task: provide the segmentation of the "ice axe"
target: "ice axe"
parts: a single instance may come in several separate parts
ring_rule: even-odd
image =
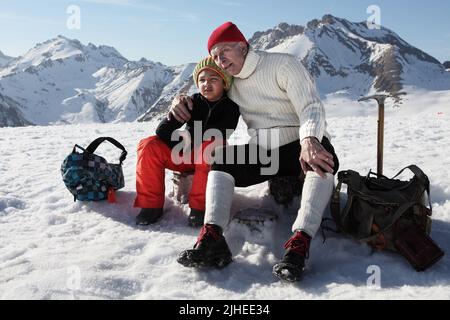
[[[393,96],[388,95],[380,94],[378,95],[374,95],[365,97],[358,100],[359,102],[366,101],[373,99],[377,101],[378,105],[378,122],[377,143],[377,173],[383,175],[383,157],[384,135],[384,122],[385,100]]]

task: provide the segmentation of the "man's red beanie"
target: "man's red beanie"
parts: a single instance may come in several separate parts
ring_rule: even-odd
[[[247,40],[241,32],[236,25],[231,22],[226,22],[214,30],[208,39],[208,43],[207,47],[209,53],[213,47],[217,44],[223,42],[244,42],[248,44]]]

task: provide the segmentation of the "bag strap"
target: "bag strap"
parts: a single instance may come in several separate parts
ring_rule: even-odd
[[[127,152],[123,145],[113,138],[109,137],[100,137],[91,142],[91,143],[86,149],[86,151],[93,154],[100,144],[104,142],[105,141],[107,141],[111,143],[122,151],[122,152],[119,159],[120,163],[122,166],[122,162],[126,159],[127,153]]]
[[[423,187],[423,191],[422,192],[426,191],[427,195],[428,203],[431,213],[432,211],[432,206],[430,196],[430,182],[428,178],[422,170],[418,166],[414,165],[411,165],[404,168],[397,173],[394,177],[390,179],[383,175],[378,174],[373,172],[369,172],[368,177],[372,174],[385,179],[392,180],[396,178],[407,169],[411,171],[418,180]],[[359,178],[359,174],[351,170],[347,170],[349,171],[342,172],[342,177],[340,172],[338,176],[339,181],[342,181],[347,184],[351,184],[356,185],[357,179]],[[363,194],[358,190],[352,190],[359,194]],[[414,199],[410,199],[409,201],[414,201]],[[388,190],[390,189],[385,189]]]
[[[424,188],[425,189],[423,190],[427,192],[427,197],[429,206],[431,211],[432,211],[432,206],[430,196],[430,182],[428,178],[425,174],[418,166],[414,165],[410,165],[401,170],[400,172],[395,175],[392,179],[394,179],[401,174],[404,170],[408,169],[413,172],[413,173],[417,178]]]
[[[422,205],[424,204],[417,202],[408,202],[406,203],[405,203],[397,209],[393,216],[392,222],[382,230],[381,230],[375,234],[365,238],[359,239],[358,240],[358,241],[365,242],[369,242],[376,239],[377,238],[393,226],[407,210],[416,205],[424,206]]]
[[[341,182],[342,182],[353,187],[359,187],[360,185],[361,176],[360,176],[358,172],[351,170],[345,170],[347,171],[342,171],[338,173],[338,181]]]
[[[77,148],[83,151],[83,152],[87,152],[85,151],[87,150],[77,144],[75,144],[73,148],[72,152],[75,153]]]
[[[360,175],[356,172],[352,170],[348,170],[346,171],[342,171],[338,173],[338,183],[332,196],[330,207],[331,214],[337,225],[338,229],[343,229],[342,227],[341,221],[348,215],[353,202],[353,196],[348,196],[348,197],[345,207],[341,211],[340,204],[340,193],[343,183],[349,187],[349,185],[356,187],[359,183]],[[349,195],[348,190],[347,193]]]
[[[413,172],[413,173],[418,179],[422,184],[424,186],[429,188],[430,183],[428,178],[424,173],[418,166],[414,165],[409,165],[411,166],[408,166],[399,171],[392,179],[394,179],[396,178],[407,169],[408,169]]]
[[[369,172],[366,177],[367,178],[368,178],[372,175],[376,176],[377,177],[381,178],[390,179],[384,175],[380,174],[376,172],[374,172],[371,170],[369,170]]]
[[[331,214],[339,229],[341,228],[340,223],[340,218],[339,220],[340,214],[340,194],[342,183],[343,182],[339,181],[332,196],[332,198],[330,204],[330,210]]]

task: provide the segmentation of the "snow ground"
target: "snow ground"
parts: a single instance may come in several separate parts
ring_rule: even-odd
[[[186,227],[187,205],[181,207],[166,197],[166,212],[160,223],[150,227],[137,227],[133,221],[139,210],[132,207],[135,194],[136,145],[140,139],[153,134],[157,123],[94,124],[0,129],[0,299],[282,299],[450,299],[449,241],[450,233],[450,108],[450,92],[417,93],[396,109],[389,108],[386,113],[385,136],[385,174],[391,176],[410,163],[418,164],[430,178],[433,209],[432,237],[447,254],[440,262],[425,272],[417,274],[402,256],[387,253],[372,253],[369,248],[339,235],[329,234],[324,244],[320,232],[313,241],[304,280],[296,284],[284,284],[271,275],[272,266],[283,254],[283,244],[290,236],[290,226],[295,217],[296,207],[284,212],[267,195],[267,183],[236,191],[232,212],[245,207],[262,205],[279,212],[279,220],[265,225],[262,233],[251,231],[245,226],[232,221],[225,233],[235,261],[223,270],[197,271],[180,266],[176,261],[177,253],[194,245],[198,230]],[[112,136],[122,142],[130,154],[123,164],[127,187],[117,192],[117,204],[75,202],[63,184],[59,170],[62,161],[75,143],[85,146],[98,136]],[[341,163],[340,170],[352,169],[364,174],[370,169],[376,169],[376,107],[372,104],[362,105],[330,96],[326,101],[329,129]],[[113,162],[121,153],[106,143],[98,151]],[[380,267],[381,286],[367,285],[373,265]],[[171,186],[171,175],[166,175],[167,194]],[[238,140],[246,140],[242,130]]]

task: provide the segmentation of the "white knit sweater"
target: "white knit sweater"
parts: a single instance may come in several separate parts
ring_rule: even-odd
[[[229,97],[239,105],[243,119],[248,126],[251,142],[257,142],[262,146],[268,148],[275,148],[297,140],[312,136],[321,141],[323,136],[330,137],[326,130],[325,111],[318,95],[314,82],[305,67],[295,57],[288,54],[263,52],[250,49],[248,53],[241,72],[235,76],[233,85],[229,92]],[[272,130],[278,131],[279,142],[270,141],[266,138],[274,134]]]

